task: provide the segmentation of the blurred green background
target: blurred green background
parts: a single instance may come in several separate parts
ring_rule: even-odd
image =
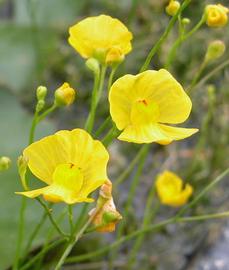
[[[82,127],[87,114],[92,85],[92,76],[85,66],[83,61],[69,45],[67,41],[69,26],[86,16],[97,15],[102,13],[117,17],[126,24],[134,34],[133,50],[119,70],[117,76],[127,73],[136,73],[141,66],[149,50],[158,39],[168,23],[170,18],[165,14],[164,9],[167,1],[150,0],[136,1],[127,0],[123,1],[108,0],[0,0],[0,155],[10,156],[14,162],[11,170],[0,174],[0,270],[6,267],[13,261],[19,211],[20,197],[14,195],[14,191],[21,190],[15,163],[22,150],[26,146],[35,102],[35,89],[40,85],[45,85],[49,88],[48,102],[52,103],[53,91],[66,80],[79,91],[76,103],[68,109],[60,110],[39,126],[36,138],[49,134],[60,128],[67,128]],[[228,146],[229,138],[229,72],[226,68],[207,82],[215,85],[216,91],[213,107],[207,119],[206,115],[211,105],[208,97],[206,84],[197,89],[193,95],[193,112],[189,125],[200,128],[200,133],[191,139],[166,148],[157,146],[148,161],[144,179],[145,187],[139,189],[136,204],[139,208],[139,213],[134,217],[134,207],[129,219],[136,219],[133,226],[126,231],[134,230],[140,221],[143,206],[140,198],[144,198],[154,176],[160,169],[161,164],[169,157],[173,156],[166,168],[177,171],[188,181],[192,181],[194,186],[198,189],[228,166],[229,152]],[[183,44],[170,71],[185,87],[189,84],[199,65],[204,56],[208,43],[215,39],[222,39],[228,47],[229,33],[228,26],[222,29],[212,29],[205,26],[189,41]],[[125,166],[134,155],[138,146],[124,144],[119,142],[110,149],[112,157],[110,174],[115,177]],[[217,210],[221,207],[225,207],[225,202],[229,196],[229,192],[223,185],[210,197],[203,202],[203,206]],[[152,68],[161,68],[165,62],[170,48],[177,36],[177,31],[175,28],[152,62]],[[185,12],[185,16],[191,19],[192,25],[198,21],[202,14],[205,5],[213,2],[194,0],[192,4]],[[35,202],[31,201],[27,211],[27,233],[39,219],[41,211]],[[171,251],[171,256],[180,252],[182,257],[182,248],[187,245],[190,236],[180,236],[181,244],[177,239],[172,246],[178,248]],[[106,115],[108,111],[108,104],[104,99],[98,113],[99,117],[97,125]],[[170,261],[169,256],[159,269],[168,269],[163,265],[167,261],[168,265],[172,265],[170,269],[180,269],[174,261],[174,257]],[[210,70],[229,57],[228,49],[224,57],[207,68],[206,73]],[[145,270],[156,262],[146,260],[149,251],[145,250]],[[157,243],[158,239],[146,241],[145,247],[151,247],[153,243]],[[190,234],[197,236],[204,232],[197,226],[198,230]],[[200,145],[200,150],[196,157],[194,149],[196,144]],[[173,232],[167,232],[169,240],[173,239]],[[126,197],[121,195],[119,207]],[[42,235],[35,243],[41,243]],[[220,2],[226,5],[229,1],[225,0]],[[123,186],[124,192],[129,185]],[[207,123],[205,130],[202,123]],[[199,212],[204,211],[200,206]],[[165,207],[164,212],[169,211]],[[210,229],[205,225],[206,230]]]

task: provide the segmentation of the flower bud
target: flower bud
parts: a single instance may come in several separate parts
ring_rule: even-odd
[[[44,86],[39,86],[36,91],[37,100],[44,100],[46,98],[47,92],[47,88]]]
[[[220,40],[216,40],[212,42],[211,42],[208,47],[205,58],[206,61],[210,61],[215,60],[221,57],[224,53],[226,49],[224,42]]]
[[[72,88],[71,88],[69,84],[65,82],[64,84],[55,91],[55,104],[58,106],[67,106],[71,105],[74,101],[75,99],[75,95],[76,91]]]
[[[28,190],[28,187],[26,181],[26,173],[28,164],[28,160],[25,156],[21,155],[22,156],[19,156],[17,161],[18,171],[21,181],[22,185],[24,189],[24,190]]]
[[[170,0],[169,4],[166,6],[166,13],[171,16],[177,15],[176,14],[180,7],[180,3],[178,1],[174,0]]]
[[[122,219],[122,217],[118,211],[117,211],[113,200],[112,193],[112,183],[108,180],[101,186],[100,191],[100,195],[98,199],[96,208],[92,209],[89,213],[90,217],[91,216],[98,210],[98,212],[93,219],[92,222],[97,228],[95,229],[99,232],[111,232],[115,230],[115,227],[118,222]]]
[[[85,62],[87,63],[85,63],[89,70],[93,71],[95,74],[99,74],[100,70],[100,68],[98,60],[94,58],[90,58]]]
[[[0,158],[0,171],[8,170],[11,164],[11,161],[9,157],[3,156],[1,157]]]
[[[106,59],[105,60],[106,64],[110,65],[117,64],[121,63],[124,59],[125,58],[120,49],[121,48],[116,47],[112,47],[107,53],[106,55]]]
[[[43,109],[45,105],[45,101],[43,99],[39,99],[41,100],[38,100],[36,107],[36,112],[39,112]]]
[[[216,4],[218,5],[207,5],[205,9],[206,18],[206,22],[209,27],[222,27],[226,25],[228,20],[228,15],[229,9],[220,4]]]
[[[185,25],[186,25],[190,24],[191,20],[188,18],[183,18],[182,20],[182,24]]]

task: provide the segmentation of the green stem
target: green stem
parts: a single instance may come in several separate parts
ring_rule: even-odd
[[[130,190],[128,194],[127,200],[124,208],[123,215],[126,219],[128,218],[129,210],[131,205],[132,205],[136,191],[140,181],[141,176],[145,163],[145,161],[147,157],[149,149],[149,145],[146,145],[148,146],[144,148],[144,151],[139,162],[136,173],[131,183]],[[123,233],[124,227],[126,223],[123,221],[119,226],[117,232],[117,238],[120,239]],[[118,250],[114,250],[112,255],[111,258],[111,262],[110,260],[111,266],[114,259],[117,255]]]
[[[95,137],[99,137],[102,132],[108,127],[111,122],[111,116],[109,115],[105,120],[96,131],[95,133]]]
[[[25,249],[25,256],[24,256],[25,258],[28,253],[32,245],[33,241],[37,235],[40,229],[44,223],[47,217],[47,213],[45,212],[44,212],[40,221],[37,225],[34,230],[31,234],[29,238],[28,242]]]
[[[66,248],[61,257],[57,263],[55,268],[53,269],[56,270],[60,270],[62,266],[65,262],[66,259],[70,253],[72,249],[77,242],[83,235],[84,233],[87,229],[91,223],[94,218],[100,210],[102,208],[98,208],[94,213],[94,214],[90,216],[88,220],[82,228],[76,234],[73,238],[71,236],[71,238],[66,247]],[[73,233],[75,233],[74,231]]]
[[[72,234],[74,229],[73,220],[73,212],[72,205],[68,205],[68,214],[70,229],[70,234]]]
[[[34,116],[32,122],[31,128],[30,130],[29,141],[29,145],[34,141],[34,137],[36,126],[38,122],[37,123],[38,113],[39,112],[35,111]]]
[[[208,63],[205,58],[204,60],[200,66],[196,74],[191,82],[190,87],[188,87],[187,92],[189,92],[190,93],[197,83],[201,75],[205,68]]]
[[[149,53],[145,61],[140,70],[140,72],[147,70],[153,57],[158,51],[160,48],[162,44],[166,39],[176,22],[178,18],[185,8],[190,4],[192,0],[184,0],[180,8],[175,16],[173,16],[164,32],[160,38],[153,47]]]
[[[24,196],[21,200],[21,204],[19,220],[18,235],[16,249],[16,253],[13,268],[13,270],[18,270],[21,250],[22,249],[22,245],[24,234],[25,213],[26,205],[26,199]]]
[[[132,233],[117,240],[111,244],[104,247],[96,251],[91,252],[86,254],[71,257],[66,260],[67,263],[74,263],[83,261],[102,255],[111,250],[118,247],[122,244],[142,234],[145,234],[150,232],[155,231],[164,227],[167,225],[177,223],[183,223],[201,221],[220,218],[229,217],[229,212],[224,212],[222,213],[211,214],[189,217],[182,217],[178,218],[174,217],[161,222],[160,223],[149,226],[143,229],[140,229]]]
[[[46,119],[46,116],[52,112],[57,108],[59,107],[54,103],[52,106],[40,115],[39,116],[37,119],[37,123],[38,123],[44,119],[45,117]]]
[[[194,88],[196,88],[202,85],[207,81],[218,72],[223,69],[228,65],[229,65],[229,59],[225,61],[215,68],[200,80],[192,89],[193,92]]]
[[[114,138],[116,138],[119,133],[119,132],[115,126],[113,126],[108,132],[102,140],[102,143],[106,146],[107,146],[111,143]]]
[[[205,14],[204,16],[202,16],[200,20],[188,33],[184,34],[185,33],[180,34],[176,41],[174,43],[169,53],[168,59],[165,65],[166,68],[168,69],[173,61],[176,55],[177,50],[183,42],[192,36],[203,24],[206,20]]]
[[[223,180],[225,176],[229,174],[229,168],[227,169],[217,177],[200,192],[193,200],[182,208],[176,215],[177,219],[178,218],[184,214],[187,210],[191,208],[199,202],[205,195],[208,192],[214,187],[221,181]]]
[[[66,238],[67,237],[69,236],[66,234],[61,230],[56,222],[53,217],[51,213],[50,214],[50,210],[47,206],[40,198],[36,198],[36,199],[44,209],[46,212],[50,220],[50,221],[56,230],[59,234]]]
[[[123,183],[123,182],[129,175],[133,170],[135,166],[139,161],[145,152],[145,150],[148,146],[146,144],[142,146],[139,150],[137,154],[133,160],[131,161],[127,167],[121,174],[117,179],[114,184],[114,187],[116,187],[122,183]]]
[[[43,249],[33,257],[33,258],[20,268],[20,270],[24,270],[31,269],[30,267],[39,259],[40,259],[41,255],[43,256],[46,253],[50,250],[51,250],[62,243],[63,243],[67,240],[62,238],[63,239],[58,239],[58,240],[50,244]]]
[[[145,210],[144,213],[142,228],[142,229],[146,228],[150,223],[156,214],[159,208],[159,203],[156,204],[154,208],[153,215],[154,215],[152,218],[152,204],[155,197],[155,186],[153,183],[147,199]],[[138,236],[132,248],[128,261],[128,269],[130,269],[131,270],[136,261],[137,254],[141,246],[144,239],[144,234],[142,234]]]
[[[118,66],[114,67],[113,67],[110,74],[108,82],[108,91],[109,91],[112,85],[114,76]]]
[[[97,106],[101,97],[104,84],[105,77],[106,71],[106,66],[102,66],[100,74],[95,73],[94,85],[92,93],[91,105],[90,112],[86,121],[85,128],[89,133],[91,133],[93,129],[96,113]]]

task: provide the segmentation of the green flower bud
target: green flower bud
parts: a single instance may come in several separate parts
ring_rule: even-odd
[[[92,71],[96,74],[99,74],[100,70],[100,68],[98,60],[94,58],[90,58],[85,62],[87,63],[85,63],[88,69]]]
[[[225,43],[220,40],[216,40],[212,42],[211,42],[208,47],[205,57],[205,60],[208,61],[212,61],[217,59],[221,57],[224,53],[226,49]]]
[[[36,112],[39,112],[43,109],[45,105],[45,101],[43,99],[39,99],[41,100],[38,100],[36,107]]]
[[[3,156],[1,157],[0,158],[0,171],[8,170],[11,164],[11,161],[9,157]]]
[[[182,24],[185,25],[186,25],[190,24],[191,20],[188,18],[183,18],[182,20]]]
[[[44,86],[39,86],[36,91],[37,100],[44,100],[46,98],[47,92],[47,88]]]

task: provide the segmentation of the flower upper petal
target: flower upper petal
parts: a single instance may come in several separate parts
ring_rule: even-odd
[[[184,122],[188,118],[191,111],[192,105],[191,100],[185,92],[182,87],[174,78],[169,72],[164,69],[160,69],[162,70],[156,71],[149,70],[137,75],[135,86],[139,96],[144,96],[144,98],[154,102],[159,106],[159,110],[160,114],[158,122],[165,123],[176,124]]]

